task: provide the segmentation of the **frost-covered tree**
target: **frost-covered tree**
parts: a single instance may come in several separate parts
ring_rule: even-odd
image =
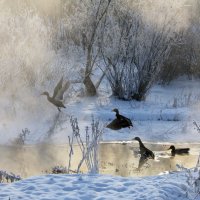
[[[104,23],[109,7],[111,0],[88,0],[84,1],[80,0],[76,0],[74,1],[64,2],[63,4],[65,7],[64,21],[64,25],[66,28],[66,38],[73,41],[74,45],[78,46],[82,51],[84,55],[85,61],[84,66],[81,68],[85,70],[84,71],[82,78],[85,86],[86,92],[88,96],[92,96],[96,95],[97,89],[101,80],[105,73],[102,74],[95,84],[91,77],[96,63],[99,56],[99,42],[102,37],[102,27]]]
[[[127,100],[133,99],[138,100],[144,100],[145,96],[157,77],[157,76],[162,68],[164,62],[168,57],[171,48],[178,36],[173,26],[176,22],[174,13],[170,14],[170,12],[163,12],[170,6],[162,1],[163,5],[157,1],[152,5],[150,1],[147,2],[141,1],[142,5],[137,1],[131,1],[127,0],[123,2],[119,0],[113,6],[112,12],[109,12],[105,27],[110,27],[105,30],[102,48],[102,54],[106,65],[109,65],[107,76],[111,86],[114,95],[122,99]],[[156,10],[163,14],[158,16],[158,14],[154,13]],[[152,7],[156,5],[156,9]],[[171,2],[173,7],[173,2]]]
[[[200,5],[199,1],[195,0],[192,0],[185,3],[182,10],[186,12],[187,12],[188,17],[186,22],[186,26],[181,30],[180,40],[172,47],[172,51],[170,53],[170,58],[165,61],[163,70],[161,72],[161,83],[166,84],[167,84],[172,80],[180,76],[185,75],[190,79],[193,77],[199,77],[200,75],[200,69],[199,65],[200,61],[200,37],[199,39],[200,31],[200,26],[199,21],[200,17],[199,13],[200,9]]]

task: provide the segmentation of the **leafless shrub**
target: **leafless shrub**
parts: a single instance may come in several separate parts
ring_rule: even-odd
[[[11,182],[18,181],[22,179],[19,175],[16,175],[11,172],[12,173],[9,173],[5,171],[2,171],[1,169],[0,174],[0,183],[4,182],[6,180],[8,184],[9,180]]]
[[[56,166],[49,170],[44,171],[47,173],[60,174],[65,174],[82,173],[80,169],[84,162],[85,162],[87,168],[89,173],[98,173],[99,171],[99,161],[98,157],[99,145],[103,131],[100,128],[99,121],[95,121],[93,117],[92,120],[91,127],[86,127],[85,132],[85,142],[80,131],[77,118],[70,117],[70,121],[72,129],[72,135],[68,136],[69,150],[68,158],[68,162],[67,166]],[[71,163],[73,159],[74,151],[73,147],[74,147],[77,143],[82,155],[76,169],[74,170],[71,169]]]
[[[199,67],[197,67],[197,50],[195,50],[193,38],[192,40],[191,35],[188,30],[185,34],[180,34],[181,41],[175,45],[172,46],[172,49],[169,56],[169,59],[165,60],[164,65],[160,73],[160,79],[162,84],[168,84],[173,80],[181,76],[185,75],[190,79],[193,77],[197,76],[198,73],[199,75]]]
[[[200,196],[200,153],[198,159],[196,166],[193,170],[189,169],[186,170],[187,183],[189,186],[189,190],[188,188],[187,194],[188,198],[193,200],[198,199],[196,198]]]
[[[77,119],[71,117],[70,121],[73,132],[72,136],[70,137],[69,138],[69,144],[70,148],[69,155],[69,162],[67,171],[69,172],[70,170],[71,162],[71,158],[73,154],[73,142],[76,142],[78,145],[82,153],[82,157],[78,165],[76,172],[79,173],[82,165],[85,162],[88,169],[89,173],[98,173],[99,171],[99,166],[98,155],[99,145],[103,131],[99,129],[99,122],[92,119],[91,129],[88,128],[90,127],[86,127],[86,140],[84,144],[82,137],[81,139],[81,137]]]
[[[169,58],[164,62],[164,66],[160,74],[161,83],[163,84],[167,84],[172,80],[180,76],[185,75],[190,79],[194,77],[200,77],[200,68],[199,64],[200,58],[200,46],[199,37],[200,33],[199,24],[200,26],[199,20],[200,14],[199,16],[200,5],[199,1],[193,1],[189,7],[188,7],[190,14],[189,26],[186,29],[182,31],[181,35],[181,39],[178,44],[173,46]],[[192,13],[191,11],[192,8]]]
[[[190,92],[186,93],[182,93],[176,96],[170,101],[169,100],[169,104],[166,105],[169,107],[177,108],[180,107],[186,107],[192,105],[193,105],[199,102],[200,98],[200,95],[198,94],[193,94]]]
[[[192,200],[193,200],[197,199],[200,195],[200,155],[199,153],[198,159],[196,165],[194,169],[188,169],[181,167],[181,170],[186,172],[186,176],[187,180],[186,181],[189,187],[189,188],[186,192],[187,197]],[[196,121],[193,122],[198,132],[200,132],[200,128]]]
[[[53,166],[51,173],[56,174],[65,174],[76,173],[76,171],[70,170],[69,171],[67,167],[59,166],[55,166],[54,168]]]
[[[102,55],[107,66],[109,65],[107,76],[114,95],[122,99],[127,100],[134,99],[139,101],[144,100],[147,93],[151,87],[162,67],[164,62],[168,57],[171,47],[177,39],[178,35],[174,33],[170,23],[172,19],[164,20],[161,28],[156,24],[151,24],[151,26],[144,21],[141,13],[137,11],[137,8],[133,9],[128,8],[124,9],[116,6],[112,14],[116,18],[109,17],[106,25],[110,27],[109,32],[110,33],[104,34],[104,43],[102,46]]]
[[[184,167],[177,164],[177,168],[181,171],[185,172],[186,180],[187,185],[189,186],[186,190],[186,195],[189,200],[193,200],[197,199],[200,195],[200,154],[199,154],[197,163],[196,164],[195,168],[192,169],[188,169]]]
[[[193,120],[193,123],[195,127],[195,129],[196,129],[199,134],[200,132],[200,127],[195,120],[194,122]]]
[[[19,133],[18,137],[12,142],[13,144],[18,145],[24,145],[26,143],[27,137],[30,133],[30,130],[27,128],[23,129],[22,129],[21,133]]]

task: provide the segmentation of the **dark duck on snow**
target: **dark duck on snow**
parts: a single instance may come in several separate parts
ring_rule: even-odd
[[[47,100],[58,108],[59,111],[61,111],[60,108],[66,108],[63,103],[63,95],[65,91],[69,88],[70,83],[68,82],[66,82],[63,86],[63,77],[62,77],[56,86],[54,90],[53,96],[51,98],[48,92],[46,92],[46,91],[41,94],[41,95],[45,95],[47,96]]]
[[[116,107],[115,109],[111,110],[116,113],[116,119],[114,119],[111,123],[107,125],[107,129],[108,128],[115,130],[119,130],[119,129],[128,127],[129,129],[132,125],[133,128],[133,125],[130,119],[124,116],[119,114],[119,111]]]
[[[182,148],[176,149],[174,145],[171,145],[169,149],[168,150],[172,149],[171,150],[171,155],[174,156],[177,154],[181,155],[184,154],[188,154],[190,149],[191,148]]]
[[[139,137],[136,137],[132,139],[135,140],[139,142],[140,153],[142,158],[147,158],[145,159],[150,158],[154,159],[155,157],[154,153],[150,150],[144,146],[144,145]]]

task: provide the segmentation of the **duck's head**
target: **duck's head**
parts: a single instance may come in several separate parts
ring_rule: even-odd
[[[46,92],[44,92],[40,95],[44,95],[49,96],[49,93],[45,91]]]
[[[170,149],[174,151],[175,150],[175,146],[173,145],[172,144],[168,150],[170,150]]]
[[[140,141],[142,140],[138,137],[133,138],[132,140]]]
[[[115,107],[112,111],[117,113],[118,114],[119,114],[119,110],[116,108]]]

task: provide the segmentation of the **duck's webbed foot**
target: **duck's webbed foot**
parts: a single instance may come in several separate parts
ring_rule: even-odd
[[[58,107],[57,107],[59,112],[61,112],[61,109]]]

